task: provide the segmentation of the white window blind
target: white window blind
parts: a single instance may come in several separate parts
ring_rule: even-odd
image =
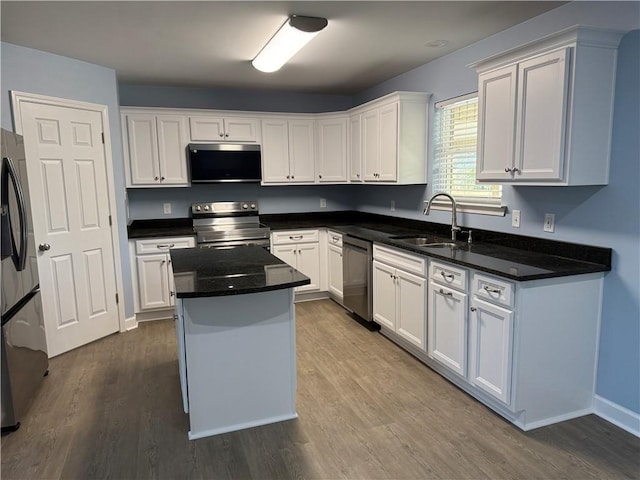
[[[476,183],[476,153],[478,129],[477,123],[478,113],[478,98],[476,93],[436,104],[436,110],[434,126],[434,142],[435,146],[432,182],[432,193],[445,192],[451,194],[461,203],[499,205],[501,201],[501,185],[485,185]]]

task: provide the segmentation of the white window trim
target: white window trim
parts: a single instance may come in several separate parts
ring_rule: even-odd
[[[457,212],[497,216],[505,216],[508,209],[507,205],[502,205],[495,203],[492,204],[488,203],[483,203],[479,201],[477,203],[471,202],[467,199],[458,201],[456,198],[456,208]],[[434,200],[431,207],[434,210],[451,211],[451,202],[447,200]]]

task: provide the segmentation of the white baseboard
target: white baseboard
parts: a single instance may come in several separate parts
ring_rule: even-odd
[[[129,331],[134,329],[138,327],[138,323],[136,319],[135,315],[133,316],[125,319],[125,331]]]
[[[594,395],[594,400],[593,405],[595,414],[615,425],[640,438],[640,414],[632,411],[626,408],[597,395]]]

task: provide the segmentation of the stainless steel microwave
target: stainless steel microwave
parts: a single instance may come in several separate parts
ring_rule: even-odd
[[[188,153],[191,183],[247,182],[261,182],[261,154],[260,145],[234,144],[188,144]]]

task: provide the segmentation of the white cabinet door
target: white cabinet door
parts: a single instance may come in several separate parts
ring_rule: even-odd
[[[191,142],[197,142],[224,141],[224,120],[222,117],[212,116],[189,117],[190,137]]]
[[[328,245],[328,268],[329,286],[328,284],[329,291],[340,299],[343,299],[343,267],[342,248],[334,245]]]
[[[274,245],[272,249],[272,254],[289,265],[297,269],[297,261],[296,252],[297,248],[295,244],[290,244],[286,245]]]
[[[375,321],[395,331],[396,323],[396,292],[395,269],[382,263],[373,260],[373,317]]]
[[[478,143],[477,176],[478,180],[510,180],[512,176],[511,171],[513,167],[515,132],[516,90],[517,84],[517,67],[513,65],[479,75],[478,108]]]
[[[462,376],[466,376],[467,355],[467,303],[468,295],[438,284],[432,280],[429,285],[428,347],[428,353],[434,359]]]
[[[518,67],[518,95],[516,133],[516,166],[518,170],[514,176],[514,180],[561,180],[563,176],[565,130],[567,107],[568,73],[568,47],[521,62]]]
[[[129,114],[127,117],[127,127],[129,146],[129,162],[131,185],[139,185],[160,184],[160,176],[158,158],[158,145],[157,136],[156,119],[154,115],[142,114]]]
[[[168,257],[165,253],[155,255],[145,255],[137,257],[137,264],[140,306],[141,310],[153,309],[171,306],[169,292]]]
[[[379,164],[377,181],[394,182],[397,180],[398,157],[398,104],[394,103],[380,108],[379,113]]]
[[[396,270],[397,296],[397,306],[396,329],[398,334],[421,349],[426,350],[425,342],[426,334],[427,315],[426,308],[427,300],[426,283],[425,279],[401,270]]]
[[[313,183],[315,180],[315,157],[314,134],[314,120],[289,120],[289,144],[290,182],[295,183]]]
[[[472,384],[506,404],[510,404],[512,359],[513,329],[514,316],[512,311],[503,308],[474,297],[471,303],[469,322],[469,373],[468,377]]]
[[[317,140],[318,150],[318,178],[319,182],[341,183],[347,181],[347,133],[348,121],[346,115],[346,117],[321,119],[317,121],[317,128],[318,136]]]
[[[364,173],[364,180],[369,181],[377,181],[380,154],[379,147],[379,136],[380,132],[379,125],[379,114],[377,109],[373,109],[362,114],[362,144],[361,142],[362,149],[361,153]]]
[[[258,131],[259,127],[258,120],[251,118],[229,117],[224,119],[225,136],[225,140],[241,142],[256,142],[258,139]]]
[[[180,116],[170,116],[158,116],[156,120],[157,124],[158,155],[160,174],[160,183],[164,185],[188,185],[189,183],[186,155],[186,147],[188,143],[187,124],[186,117]]]
[[[289,137],[288,124],[287,120],[277,119],[268,119],[262,121],[262,183],[285,183],[289,182],[290,175],[289,166]]]
[[[303,286],[297,287],[297,291],[303,292],[308,291],[315,291],[320,289],[320,255],[319,246],[316,242],[312,244],[299,244],[296,246],[297,266],[296,268],[305,275],[310,278],[311,283]]]
[[[349,178],[351,182],[363,182],[362,171],[362,151],[361,144],[362,140],[361,131],[361,116],[358,114],[350,117],[349,122]]]

